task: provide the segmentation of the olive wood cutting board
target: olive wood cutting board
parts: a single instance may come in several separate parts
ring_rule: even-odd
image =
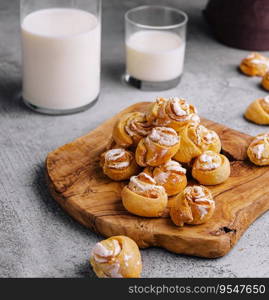
[[[88,134],[68,144],[63,146],[48,154],[46,161],[46,175],[50,192],[63,209],[76,220],[93,231],[107,237],[118,235],[127,235],[136,241],[140,248],[146,248],[152,246],[162,247],[176,253],[211,258],[221,257],[229,252],[252,222],[269,209],[269,167],[256,167],[247,160],[246,149],[252,137],[211,121],[203,119],[202,124],[218,133],[222,141],[223,152],[231,161],[231,176],[225,183],[210,188],[213,193],[216,203],[216,209],[214,215],[207,223],[196,226],[187,225],[181,228],[175,226],[171,221],[167,210],[161,218],[145,218],[132,215],[125,210],[121,201],[121,191],[126,182],[114,182],[104,175],[99,165],[99,155],[104,151],[110,140],[113,126],[119,117],[127,112],[138,111],[146,111],[150,103],[142,102],[129,107]]]

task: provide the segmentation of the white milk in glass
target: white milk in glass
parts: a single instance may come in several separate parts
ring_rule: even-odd
[[[23,75],[23,98],[31,104],[43,108],[55,110],[66,110],[78,108],[86,105],[95,100],[98,96],[100,88],[100,25],[96,17],[92,14],[82,10],[77,9],[59,8],[53,8],[36,11],[26,16],[22,23]]]
[[[170,32],[154,30],[154,31],[145,30],[134,33],[130,36],[126,42],[126,51],[127,71],[128,75],[140,80],[155,82],[169,81],[175,79],[181,75],[183,71],[185,48],[185,43],[177,34]]]

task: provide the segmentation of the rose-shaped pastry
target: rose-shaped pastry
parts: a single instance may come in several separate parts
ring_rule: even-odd
[[[208,129],[202,125],[196,124],[190,124],[186,126],[180,133],[181,141],[180,147],[174,158],[176,160],[183,163],[189,163],[194,158],[200,155],[207,150],[211,150],[218,153],[221,151],[221,142],[219,137],[215,131]]]
[[[185,222],[187,224],[195,225],[202,224],[208,221],[212,216],[214,212],[215,208],[215,202],[209,189],[205,187],[201,186],[188,186],[183,192],[178,195],[173,203],[173,205],[170,209],[170,216],[174,224],[178,226],[184,226]]]
[[[122,148],[115,148],[117,149],[112,149],[107,151],[101,155],[101,157],[100,164],[103,169],[104,174],[105,174],[110,178],[113,180],[117,181],[126,180],[130,178],[132,176],[138,173],[139,173],[140,168],[137,164],[133,153]]]
[[[269,69],[269,59],[266,57],[258,53],[251,53],[249,56],[242,60],[241,64],[240,65],[240,69],[245,75],[252,76],[264,76]]]
[[[155,180],[149,175],[143,172],[136,176],[131,177],[129,184],[123,188],[122,193],[122,200],[123,204],[127,211],[133,214],[144,217],[158,217],[162,215],[167,205],[168,198],[164,188],[161,186],[157,185]]]
[[[227,157],[221,154],[210,151],[205,151],[198,157],[196,159],[193,165],[192,172],[192,176],[200,183],[206,185],[216,185],[222,183],[228,179],[230,175],[230,163]]]
[[[166,192],[169,196],[175,195],[182,191],[187,186],[186,169],[183,168],[178,162],[171,160],[166,163],[165,164],[158,167],[149,167],[144,170],[147,174],[150,174],[157,184],[164,187]]]
[[[123,117],[119,119],[115,126],[113,130],[113,137],[116,143],[123,148],[127,148],[131,146],[137,146],[138,143],[142,138],[147,136],[151,132],[152,127],[147,121],[144,113],[138,112],[129,113],[124,115]]]
[[[268,125],[269,123],[269,96],[266,97],[257,99],[249,105],[245,113],[245,118],[254,123],[264,125]]]
[[[186,125],[190,123],[199,123],[200,119],[194,106],[187,103],[186,100],[174,97],[169,99],[162,98],[158,98],[155,103],[153,103],[147,115],[147,120],[155,126],[167,127],[171,127],[177,131],[179,131]]]
[[[261,84],[264,89],[268,91],[269,91],[269,72],[267,71],[265,75],[263,77]]]
[[[177,133],[174,129],[166,127],[157,127],[152,129],[151,133],[145,138],[140,141],[137,147],[135,155],[138,165],[145,167],[148,166],[158,166],[165,163],[173,157],[177,152],[179,148],[180,144],[180,139]]]
[[[139,249],[136,243],[131,239],[125,236],[114,236],[100,242],[96,244],[92,251],[90,259],[90,263],[92,266],[94,271],[99,278],[138,278],[141,276],[142,266],[141,257]]]
[[[269,165],[269,133],[264,133],[266,134],[261,134],[256,137],[251,143],[248,148],[247,153],[250,160],[256,165],[261,166],[265,166]]]

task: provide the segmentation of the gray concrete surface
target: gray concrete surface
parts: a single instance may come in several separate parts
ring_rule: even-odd
[[[253,125],[242,119],[242,114],[248,103],[254,99],[265,94],[259,87],[259,79],[245,77],[237,72],[236,67],[240,61],[248,52],[226,47],[214,40],[201,15],[202,10],[207,1],[183,0],[152,1],[132,0],[104,0],[103,28],[102,91],[98,104],[88,111],[73,116],[53,117],[36,114],[24,107],[19,98],[21,76],[20,69],[20,40],[19,33],[18,0],[10,1],[0,0],[0,277],[94,277],[88,263],[90,250],[101,238],[79,225],[63,212],[48,194],[43,175],[44,160],[48,152],[86,133],[123,108],[138,101],[153,100],[155,96],[169,96],[176,95],[185,97],[197,106],[202,116],[228,125],[233,128],[253,135],[264,131],[268,128]],[[126,10],[140,4],[153,3],[165,3],[185,10],[190,16],[185,73],[180,85],[173,90],[157,93],[139,91],[121,83],[121,77],[124,67],[123,28],[123,15]],[[265,214],[251,226],[233,250],[226,256],[220,259],[211,260],[188,257],[172,254],[164,250],[152,248],[142,251],[144,268],[143,277],[269,277],[269,214]]]

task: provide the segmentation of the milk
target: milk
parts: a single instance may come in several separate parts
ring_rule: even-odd
[[[23,98],[31,104],[43,108],[54,110],[66,110],[73,109],[84,106],[95,100],[98,96],[100,88],[100,25],[96,17],[88,12],[76,9],[60,8],[53,8],[36,11],[26,16],[22,23],[22,48],[23,70]]]
[[[181,75],[183,71],[185,48],[185,43],[176,33],[154,30],[155,31],[143,30],[133,34],[126,40],[126,46],[127,74],[135,78],[146,81],[157,82],[173,80]]]

